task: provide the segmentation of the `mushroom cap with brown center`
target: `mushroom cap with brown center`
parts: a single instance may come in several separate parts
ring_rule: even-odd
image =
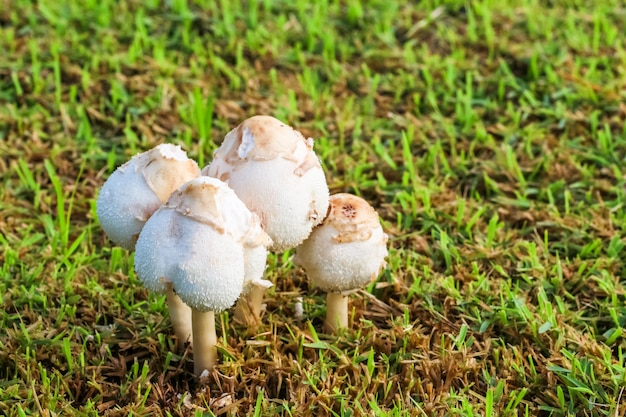
[[[170,144],[161,144],[150,150],[137,155],[114,171],[101,188],[97,202],[97,215],[100,223],[106,234],[114,243],[127,249],[133,249],[138,236],[147,219],[167,200],[171,193],[184,183],[200,175],[200,170],[196,162],[188,158],[185,152],[178,146]]]
[[[326,291],[349,291],[364,287],[378,276],[385,263],[387,252],[386,244],[388,239],[381,226],[377,212],[362,198],[350,194],[342,193],[331,196],[329,212],[323,223],[315,228],[307,240],[297,247],[294,262],[303,267],[314,284]]]
[[[270,116],[255,116],[246,120],[226,135],[223,144],[215,152],[213,162],[203,169],[203,174],[218,178],[228,183],[251,211],[258,214],[264,229],[273,240],[272,250],[281,251],[297,246],[309,235],[313,227],[321,222],[327,210],[329,194],[324,173],[318,158],[313,151],[313,139],[305,139],[299,132],[282,122]]]

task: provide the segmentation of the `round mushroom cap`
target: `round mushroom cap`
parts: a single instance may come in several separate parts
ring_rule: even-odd
[[[161,144],[150,150],[137,155],[114,171],[101,188],[97,202],[96,212],[101,225],[106,234],[114,243],[127,249],[133,249],[138,236],[147,219],[165,202],[172,192],[185,182],[199,176],[200,170],[196,162],[188,158],[185,152],[178,146],[170,144]]]
[[[163,293],[170,282],[174,290],[187,305],[201,311],[221,311],[232,306],[240,295],[243,287],[244,269],[243,247],[230,236],[211,227],[185,216],[170,208],[162,207],[146,223],[137,241],[135,255],[135,269],[138,276],[147,288],[158,293]]]
[[[329,212],[323,223],[315,228],[307,240],[297,247],[294,262],[303,267],[313,283],[328,292],[341,292],[362,288],[377,277],[385,264],[385,258],[388,254],[386,245],[388,238],[381,227],[378,214],[364,199],[350,194],[342,193],[331,196]]]
[[[221,311],[233,305],[242,292],[246,275],[246,251],[250,248],[261,247],[272,242],[260,227],[259,219],[250,212],[227,185],[217,179],[206,177],[199,177],[184,184],[170,198],[146,223],[137,241],[135,257],[135,271],[146,287],[157,292],[164,292],[169,282],[183,301],[191,307],[201,311]]]
[[[246,120],[226,135],[223,143],[215,152],[213,162],[203,169],[203,174],[220,179],[228,183],[250,210],[258,214],[264,229],[273,241],[272,250],[281,251],[297,246],[311,233],[312,228],[321,222],[328,208],[329,193],[326,179],[319,160],[313,150],[313,140],[304,138],[301,133],[282,122],[270,116],[255,116]]]

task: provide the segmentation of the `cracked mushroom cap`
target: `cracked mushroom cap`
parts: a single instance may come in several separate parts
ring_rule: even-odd
[[[248,269],[256,271],[261,270],[261,276],[251,277],[260,280],[266,260],[254,257],[253,266],[247,258],[248,252],[270,244],[271,240],[262,230],[258,219],[226,184],[214,178],[200,177],[186,183],[173,193],[167,202],[155,212],[145,225],[136,244],[135,267],[138,276],[149,290],[164,292],[169,282],[182,300],[191,307],[201,311],[221,311],[233,305],[242,292]]]
[[[323,223],[315,228],[308,239],[297,248],[294,262],[303,267],[313,283],[328,292],[341,292],[362,288],[377,277],[384,266],[387,253],[386,245],[388,238],[381,227],[378,214],[364,199],[350,194],[342,193],[331,196],[329,212]]]
[[[296,246],[309,236],[313,227],[321,222],[328,208],[329,189],[320,162],[313,150],[313,140],[304,138],[301,133],[284,123],[270,116],[254,116],[246,120],[227,134],[222,144],[215,152],[213,162],[203,169],[203,174],[220,179],[229,184],[250,210],[258,214],[264,229],[273,241],[272,250],[282,251]]]
[[[135,156],[129,161],[117,168],[104,184],[100,191],[97,202],[97,215],[103,229],[109,238],[116,244],[130,250],[134,248],[137,238],[145,223],[150,217],[169,197],[180,185],[200,175],[200,170],[196,162],[188,158],[185,152],[178,146],[170,144],[161,144],[150,150]]]

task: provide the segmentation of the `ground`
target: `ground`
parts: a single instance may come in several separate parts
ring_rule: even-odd
[[[431,416],[455,415],[626,416],[626,339],[626,281],[624,277],[626,145],[626,9],[621,1],[537,0],[498,1],[294,0],[188,1],[0,0],[0,295],[0,414],[10,415],[138,415]],[[133,155],[163,142],[179,144],[204,167],[227,132],[248,116],[270,113],[313,138],[332,192],[351,192],[364,197],[377,209],[389,238],[388,266],[374,283],[350,296],[351,327],[339,336],[323,334],[324,296],[292,262],[292,252],[270,255],[266,276],[276,285],[267,293],[267,310],[256,332],[232,321],[232,310],[218,316],[219,367],[205,379],[194,378],[191,352],[177,353],[164,297],[147,293],[133,272],[133,253],[114,246],[101,230],[95,212],[95,197],[106,178]],[[303,302],[303,318],[294,315],[300,296]]]

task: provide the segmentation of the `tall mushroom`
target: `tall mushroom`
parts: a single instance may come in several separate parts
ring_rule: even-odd
[[[386,245],[388,238],[381,227],[378,214],[364,199],[350,194],[342,193],[331,196],[329,212],[323,223],[315,228],[309,237],[297,248],[294,263],[302,266],[313,283],[327,292],[327,310],[325,324],[328,331],[333,332],[348,326],[348,293],[363,287],[376,278],[385,264],[385,258],[388,254]]]
[[[274,242],[269,250],[282,251],[295,247],[308,237],[313,227],[321,222],[328,209],[329,190],[320,162],[313,150],[313,138],[305,139],[301,133],[272,116],[254,116],[246,120],[227,134],[221,146],[215,151],[213,161],[203,169],[202,174],[221,179],[229,185],[250,210],[258,214],[264,229]],[[238,302],[235,317],[249,325],[256,324],[260,316],[265,288],[254,284],[247,295]]]
[[[162,291],[170,285],[185,303],[191,307],[194,347],[194,371],[198,376],[206,369],[211,370],[216,362],[216,337],[214,312],[219,312],[232,306],[243,291],[246,280],[259,281],[265,265],[265,246],[271,244],[271,240],[262,229],[257,216],[250,212],[244,204],[226,184],[214,178],[201,177],[183,184],[147,222],[140,235],[136,245],[135,268],[138,276],[147,287],[155,291]]]
[[[185,152],[178,146],[171,144],[161,144],[151,149],[137,155],[114,171],[101,188],[97,202],[97,215],[100,223],[107,236],[116,244],[128,250],[132,250],[145,223],[179,186],[192,179],[200,176],[200,170],[196,162],[188,158]],[[166,294],[171,321],[180,346],[187,341],[191,341],[191,311],[172,291],[170,287],[162,290]]]

